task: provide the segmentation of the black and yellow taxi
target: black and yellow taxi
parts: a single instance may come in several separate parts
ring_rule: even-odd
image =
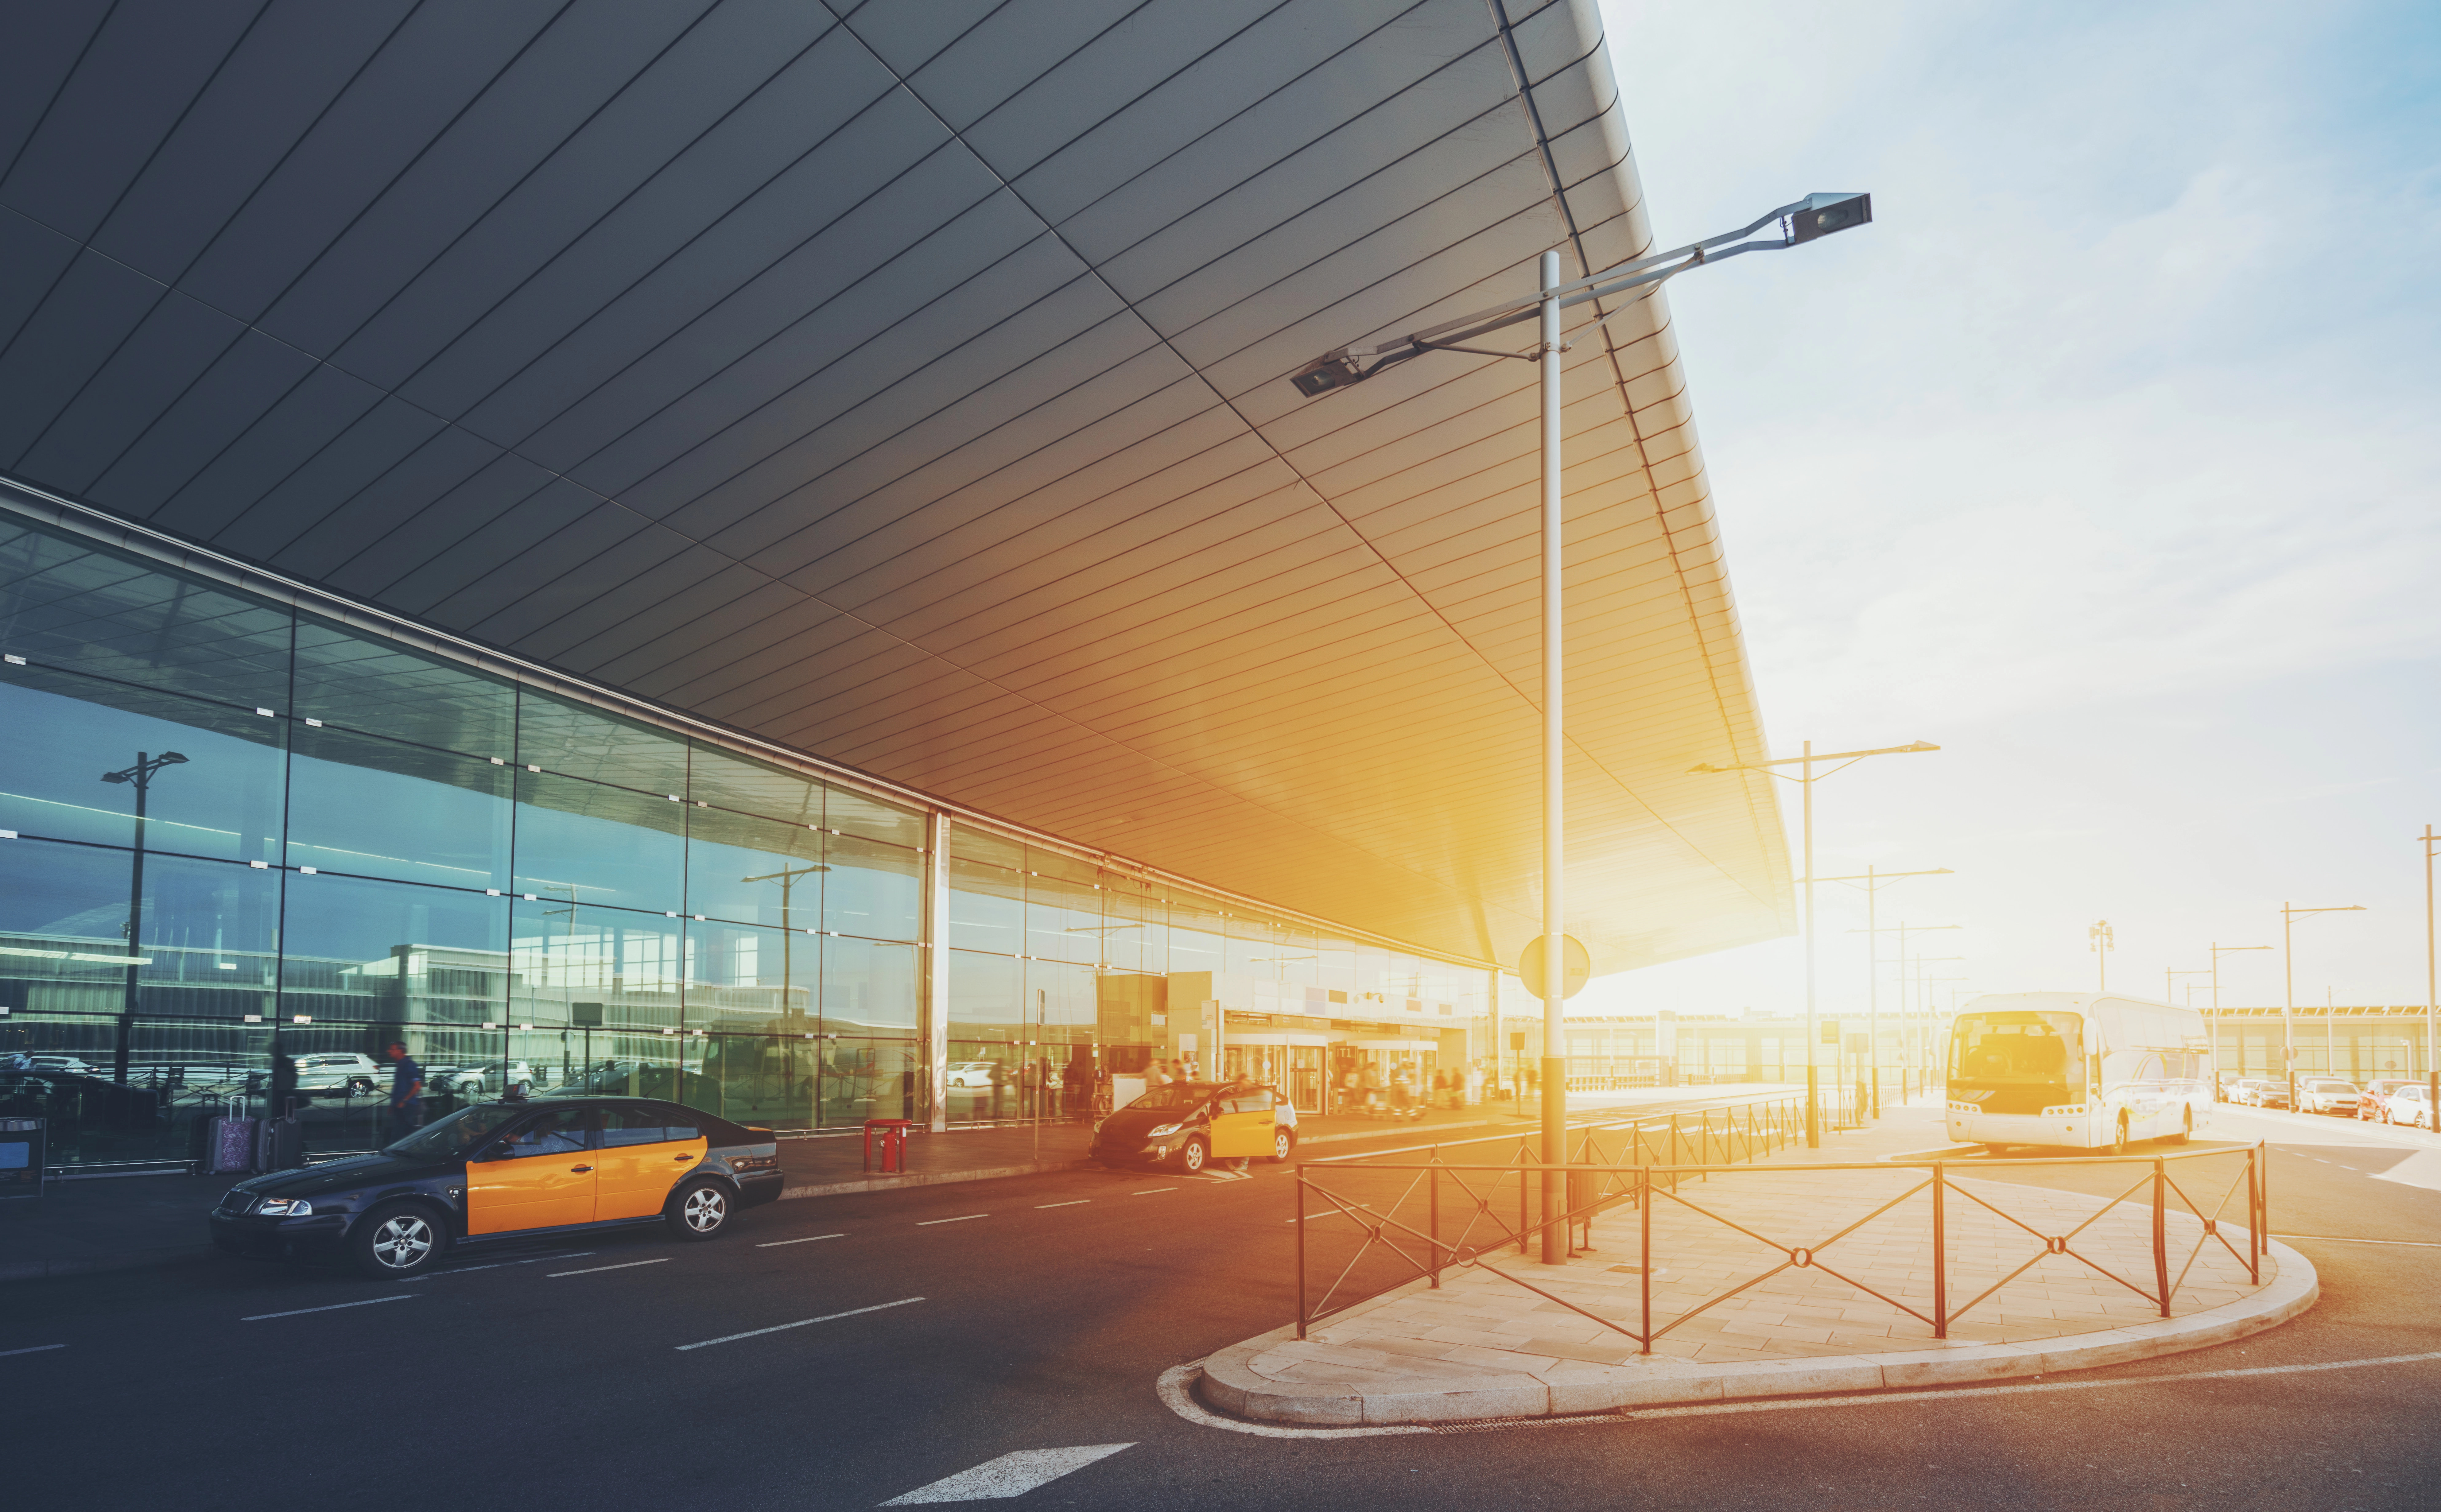
[[[1250,1083],[1177,1082],[1155,1088],[1106,1117],[1096,1128],[1091,1156],[1107,1166],[1173,1164],[1191,1175],[1213,1161],[1286,1158],[1293,1136],[1278,1125],[1275,1094],[1271,1088]]]
[[[209,1216],[213,1243],[226,1251],[257,1257],[345,1258],[376,1278],[419,1274],[449,1253],[497,1243],[660,1223],[689,1241],[714,1238],[738,1210],[778,1197],[782,1184],[775,1137],[769,1129],[744,1126],[674,1103],[634,1097],[479,1103],[456,1111],[377,1152],[251,1179],[234,1186]]]

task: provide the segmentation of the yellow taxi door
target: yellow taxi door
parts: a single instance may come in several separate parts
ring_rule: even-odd
[[[482,1157],[467,1163],[468,1233],[479,1235],[586,1223],[595,1218],[597,1158],[588,1134],[592,1109],[579,1107],[548,1111],[515,1126]]]
[[[595,1212],[601,1221],[650,1216],[660,1212],[678,1179],[701,1162],[709,1146],[702,1131],[675,1108],[606,1107],[603,1115]]]
[[[1272,1130],[1274,1122],[1273,1095],[1268,1089],[1255,1089],[1219,1099],[1213,1118],[1214,1156],[1225,1159],[1267,1157],[1273,1153]]]

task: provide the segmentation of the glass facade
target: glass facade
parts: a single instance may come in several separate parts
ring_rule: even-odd
[[[48,1117],[55,1161],[161,1161],[194,1154],[208,1115],[265,1112],[273,1055],[298,1057],[308,1151],[371,1148],[387,1090],[379,1048],[401,1037],[427,1072],[427,1105],[569,1085],[678,1098],[743,1122],[805,1131],[893,1116],[945,1124],[1087,1115],[1096,1089],[1160,1057],[1295,1077],[1310,1107],[1336,1059],[1461,1057],[1491,990],[1488,972],[1342,937],[966,823],[942,822],[949,854],[929,857],[925,809],[606,707],[577,688],[506,676],[345,623],[346,605],[298,609],[0,513],[0,721],[11,754],[0,779],[0,1113]]]

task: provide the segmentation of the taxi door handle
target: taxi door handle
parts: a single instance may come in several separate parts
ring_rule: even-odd
[[[674,1157],[674,1159],[682,1161],[691,1161],[696,1158],[689,1154],[681,1154]]]
[[[594,1168],[590,1165],[578,1165],[570,1168],[571,1174],[590,1172]]]

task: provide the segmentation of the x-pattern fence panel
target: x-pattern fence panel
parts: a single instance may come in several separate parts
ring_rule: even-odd
[[[2268,1197],[2260,1145],[2144,1156],[1975,1161],[1964,1176],[1951,1161],[1780,1165],[1673,1162],[1682,1134],[1654,1121],[1578,1131],[1566,1165],[1545,1165],[1522,1141],[1504,1162],[1364,1159],[1298,1170],[1298,1332],[1417,1278],[1437,1289],[1450,1272],[1483,1271],[1652,1352],[1658,1341],[1789,1276],[1831,1278],[1857,1295],[1831,1299],[1842,1309],[1866,1297],[1944,1341],[1979,1307],[1993,1310],[1995,1328],[2021,1322],[2027,1310],[2110,1326],[2108,1293],[2143,1300],[2151,1314],[2168,1318],[2179,1297],[2210,1306],[2262,1280]],[[1530,1269],[1520,1261],[1543,1233],[1536,1202],[1544,1182],[1553,1185],[1572,1257],[1634,1245],[1636,1264]],[[1785,1108],[1726,1128],[1717,1121],[1696,1142],[1734,1160],[1769,1152],[1793,1133]],[[2032,1187],[1993,1179],[2064,1172],[2070,1187]]]

